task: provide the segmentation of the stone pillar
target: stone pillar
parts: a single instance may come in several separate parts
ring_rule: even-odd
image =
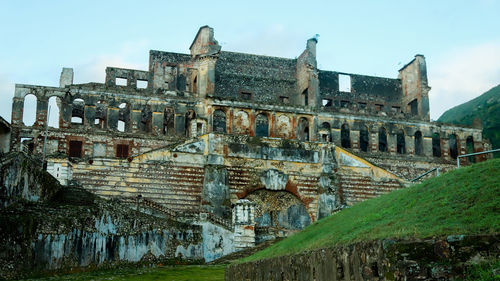
[[[118,126],[119,110],[119,108],[113,107],[108,107],[108,109],[106,117],[107,118],[106,122],[109,129],[113,130],[117,130]]]
[[[162,134],[163,126],[163,120],[164,116],[163,112],[153,112],[152,117],[152,133],[155,135],[160,135]]]
[[[63,88],[69,85],[72,85],[73,83],[73,79],[74,75],[73,70],[72,68],[63,68],[60,77],[60,88]]]
[[[48,103],[48,99],[44,96],[37,96],[37,102],[36,117],[35,126],[37,126],[44,127],[47,120]]]

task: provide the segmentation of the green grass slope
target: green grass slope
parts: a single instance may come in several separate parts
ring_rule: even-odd
[[[238,262],[244,262],[277,256],[293,254],[308,250],[355,242],[388,238],[407,238],[416,237],[423,238],[442,235],[461,234],[500,233],[500,159],[493,159],[488,161],[455,170],[413,186],[357,204],[336,214],[318,221],[298,233],[276,244]]]
[[[479,118],[482,120],[483,132],[483,136],[491,141],[494,148],[500,148],[500,84],[499,86],[494,87],[480,96],[472,100],[450,109],[443,114],[437,121],[439,122],[459,124],[468,125],[472,125],[475,118]],[[497,157],[500,157],[500,153],[496,153]]]

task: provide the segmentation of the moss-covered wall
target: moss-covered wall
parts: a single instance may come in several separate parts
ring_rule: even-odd
[[[16,278],[53,270],[67,270],[80,267],[89,267],[114,266],[126,263],[149,262],[169,262],[175,260],[180,260],[196,262],[203,259],[202,235],[200,226],[186,224],[141,213],[121,203],[101,199],[83,190],[73,188],[60,191],[51,201],[44,203],[33,203],[29,202],[13,204],[0,212],[0,278]]]
[[[21,152],[11,152],[3,157],[0,162],[0,208],[6,207],[20,200],[35,201],[45,201],[52,197],[61,187],[58,181],[53,177],[41,169],[41,162]]]
[[[320,249],[296,255],[280,257],[229,266],[226,270],[225,281],[248,280],[258,281],[263,280],[297,280],[304,281],[313,280],[318,281],[357,280],[448,280],[458,278],[462,278],[467,267],[483,261],[498,259],[499,253],[500,235],[482,236],[471,236],[455,235],[436,239],[406,241],[386,240],[370,242],[362,242],[347,246],[342,246],[334,248]]]

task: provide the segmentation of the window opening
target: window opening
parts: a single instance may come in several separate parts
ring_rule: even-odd
[[[226,116],[224,111],[220,110],[215,110],[213,116],[213,131],[217,133],[226,133]]]
[[[289,97],[285,96],[281,96],[279,97],[280,103],[285,104],[289,104]]]
[[[138,79],[136,83],[137,90],[138,89],[146,89],[148,86],[148,81],[146,80],[140,80]]]
[[[127,86],[127,80],[128,79],[124,78],[117,77],[115,81],[115,84],[118,86]]]
[[[418,155],[423,155],[423,139],[422,134],[420,131],[416,131],[418,132],[415,132],[414,138],[415,154]]]
[[[256,118],[256,136],[263,137],[268,137],[269,133],[268,117],[264,114],[260,113],[262,114],[258,114]]]
[[[129,145],[125,144],[117,144],[116,147],[116,157],[121,159],[125,159],[128,158],[129,152]]]
[[[466,144],[467,154],[474,153],[474,143],[473,136],[468,136],[466,140]],[[475,163],[475,157],[473,156],[468,156],[468,161],[471,163]]]
[[[350,102],[348,101],[342,100],[344,101],[340,101],[340,107],[343,108],[348,108],[350,104]]]
[[[397,133],[397,153],[400,154],[404,154],[406,153],[405,142],[405,136],[404,131],[400,130]]]
[[[418,115],[418,103],[417,99],[412,100],[409,104],[408,104],[410,108],[410,113],[413,115]]]
[[[441,157],[441,145],[440,136],[438,133],[434,133],[432,137],[432,142],[433,156],[436,157]]]
[[[360,140],[359,139],[360,145],[360,150],[366,152],[368,151],[369,145],[369,135],[368,130],[366,126],[363,126],[360,131],[360,136],[359,134]]]
[[[49,98],[48,107],[48,115],[49,113],[48,120],[48,126],[51,127],[55,128],[59,128],[59,122],[60,112],[59,108],[60,104],[60,99],[57,97],[51,97]]]
[[[453,134],[449,136],[449,149],[451,158],[456,159],[458,155],[458,151],[457,138],[455,134]]]
[[[400,111],[400,107],[398,106],[392,106],[391,109],[391,111],[395,113],[399,113]]]
[[[309,123],[307,119],[303,117],[302,116],[299,120],[298,127],[298,136],[299,140],[304,141],[309,141]]]
[[[367,105],[367,103],[359,102],[358,104],[358,108],[361,109],[361,110],[366,109]]]
[[[351,92],[351,75],[339,74],[338,79],[339,77],[339,91],[342,92]]]
[[[350,148],[351,146],[350,134],[350,130],[348,125],[344,123],[341,127],[341,146],[345,148]]]
[[[240,92],[240,98],[243,100],[251,100],[252,98],[252,93],[250,92]]]
[[[81,158],[82,156],[82,148],[83,144],[82,141],[78,141],[72,140],[73,141],[69,141],[69,157]]]
[[[308,88],[306,88],[302,93],[302,98],[303,104],[304,106],[308,106],[309,102],[308,104]]]
[[[332,100],[330,99],[322,99],[322,106],[327,107],[331,107],[332,105]]]
[[[378,147],[380,152],[387,152],[387,136],[386,129],[382,127],[382,128],[379,129],[379,135],[378,133],[379,138],[379,142]]]
[[[378,112],[383,111],[384,105],[382,104],[375,104],[375,110]]]
[[[37,98],[36,96],[32,94],[27,94],[24,99],[23,110],[23,122],[25,126],[32,126],[34,125],[36,121],[37,105]]]

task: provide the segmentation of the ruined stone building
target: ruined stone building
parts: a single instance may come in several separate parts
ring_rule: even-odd
[[[218,223],[231,233],[232,248],[224,253],[297,230],[343,207],[406,186],[409,180],[432,168],[451,169],[458,155],[484,150],[488,144],[482,138],[481,129],[431,122],[429,116],[429,89],[425,58],[420,54],[399,70],[398,79],[384,78],[317,69],[316,39],[309,39],[302,54],[294,59],[222,51],[210,26],[200,28],[186,54],[150,50],[148,71],[107,67],[105,83],[73,84],[73,69],[63,68],[59,87],[17,84],[13,98],[12,123],[9,129],[11,150],[24,149],[36,155],[46,154],[47,170],[63,184],[78,185],[102,197],[129,200],[139,198],[180,218],[184,216]],[[29,94],[37,97],[35,124],[23,124],[24,101]],[[49,102],[51,98],[57,100],[59,119],[57,126],[46,129]]]

